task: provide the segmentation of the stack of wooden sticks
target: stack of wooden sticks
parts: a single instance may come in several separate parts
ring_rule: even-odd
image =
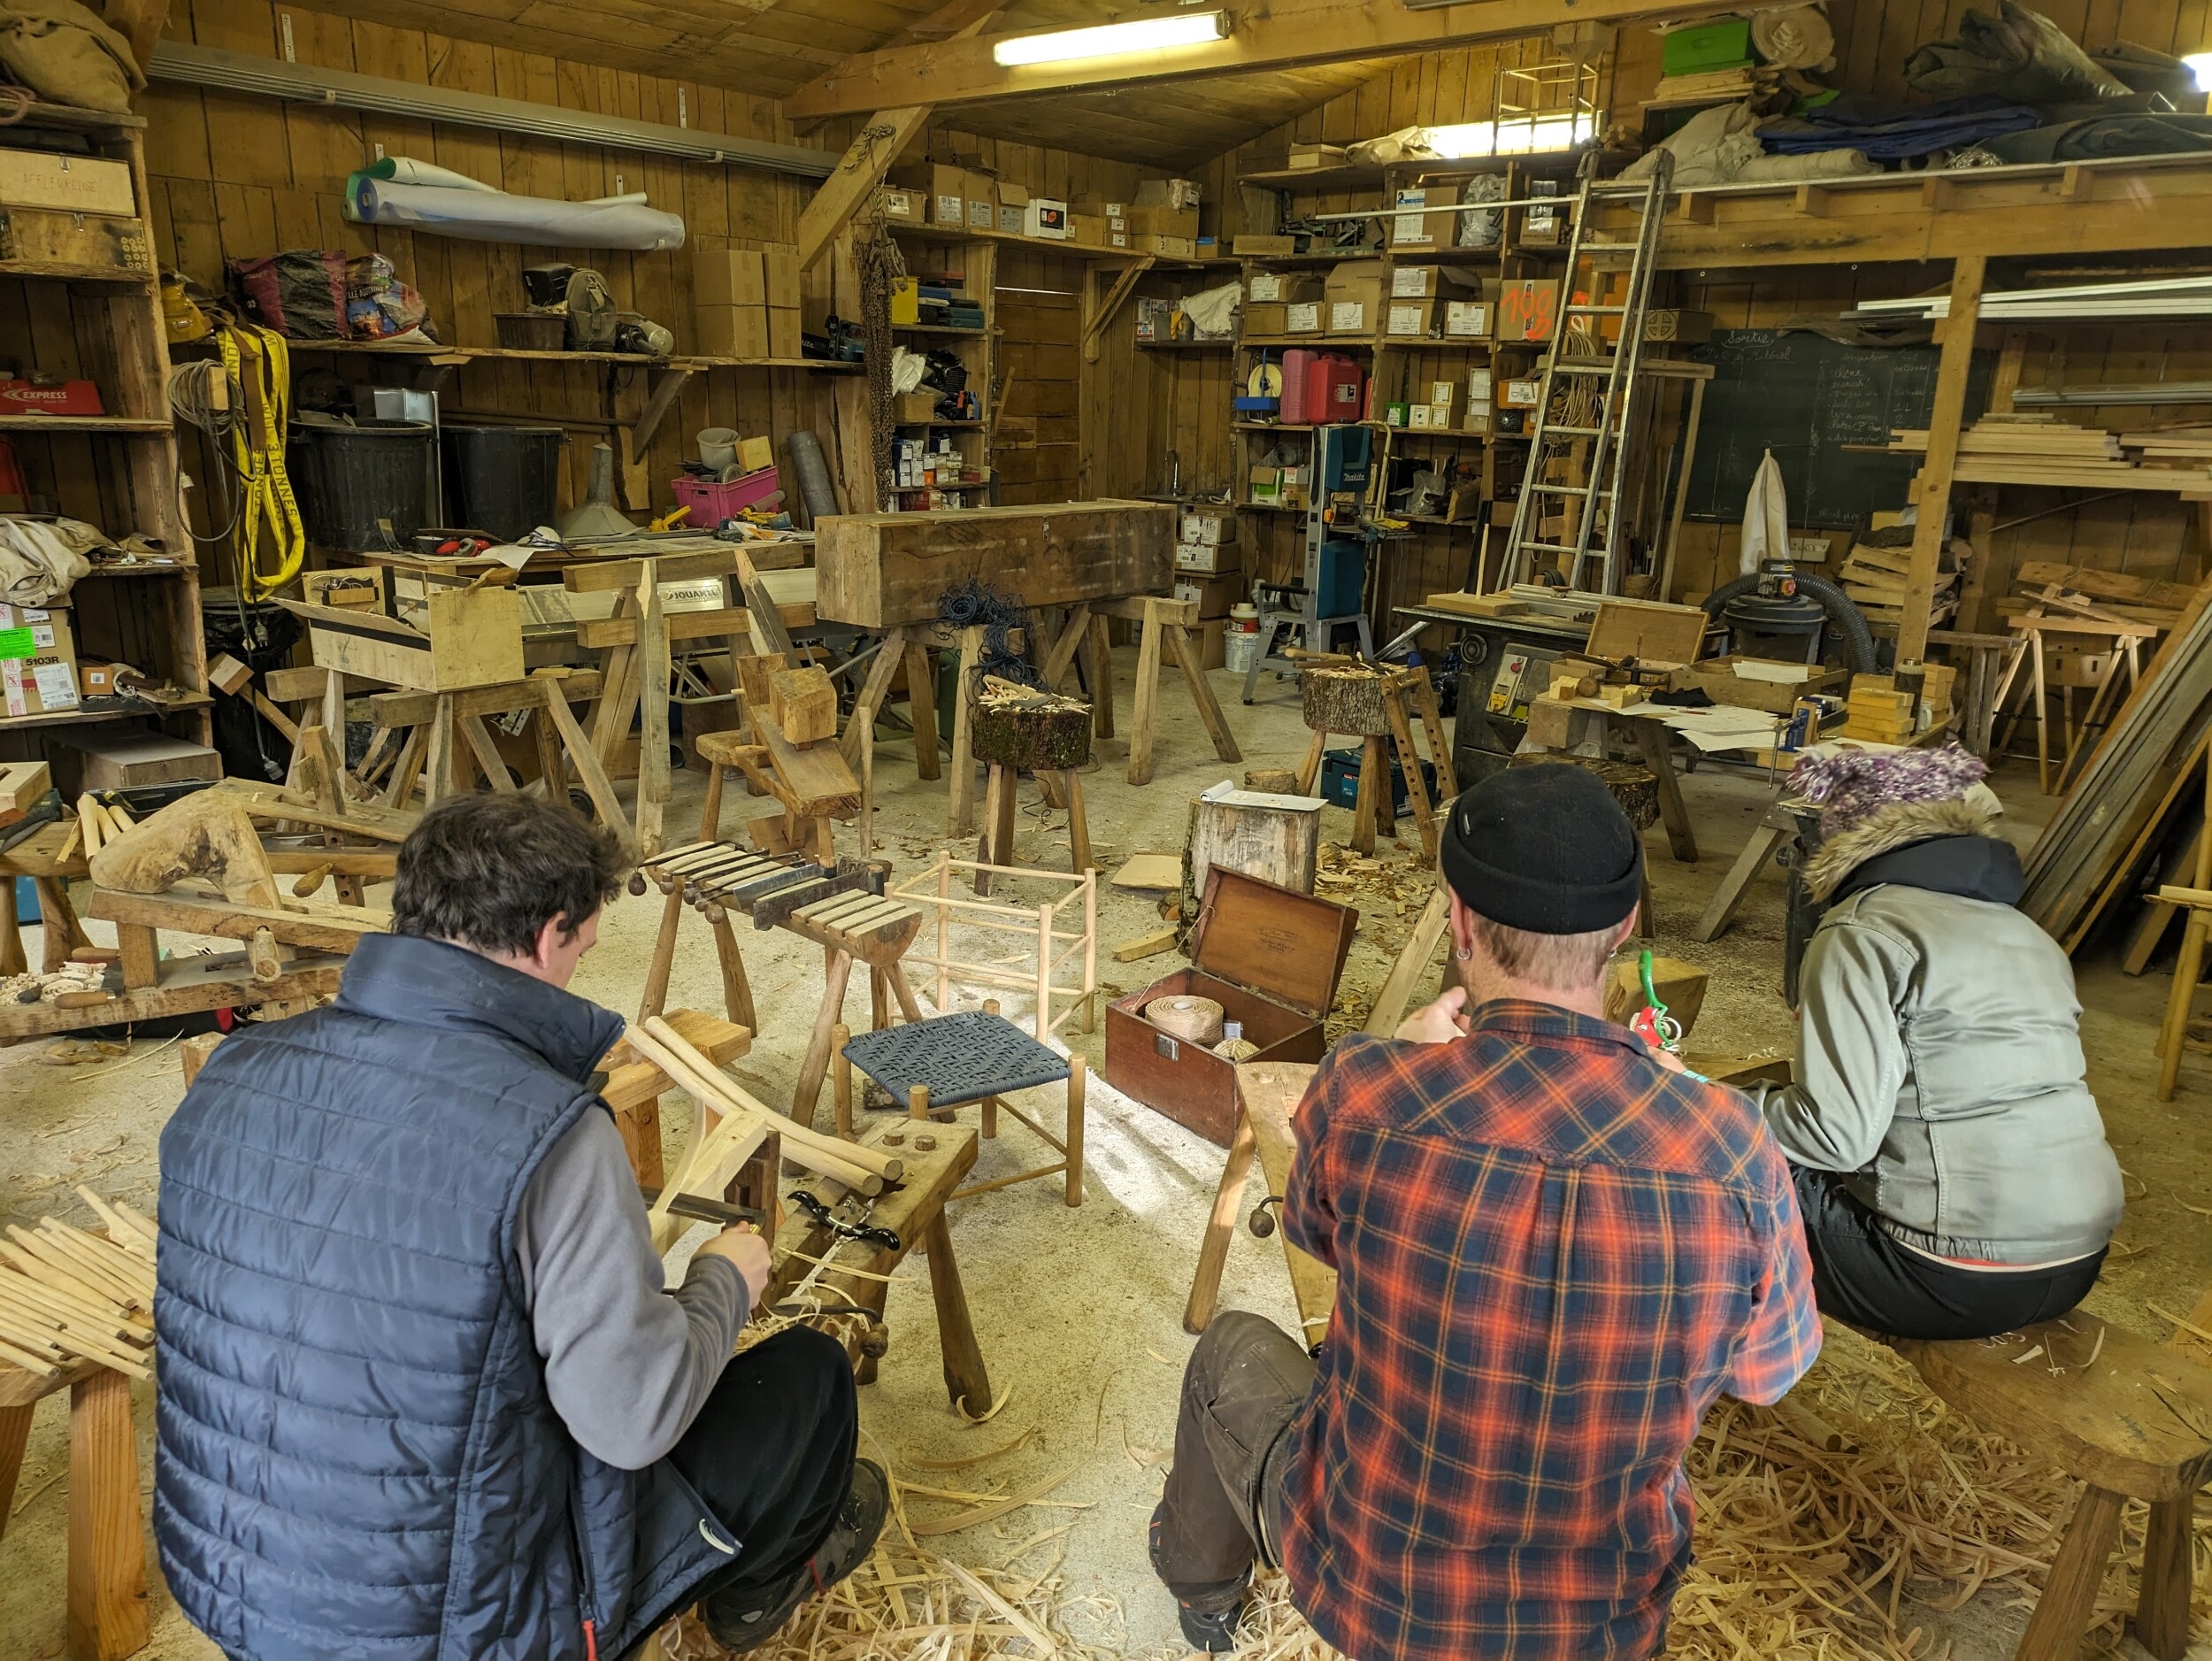
[[[142,1380],[149,1376],[148,1359],[152,1336],[156,1238],[154,1225],[125,1204],[108,1202],[81,1186],[76,1191],[106,1224],[105,1235],[86,1232],[49,1216],[32,1230],[11,1224],[0,1252],[0,1359],[47,1380],[88,1360]]]

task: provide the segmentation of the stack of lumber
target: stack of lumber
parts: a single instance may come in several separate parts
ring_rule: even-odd
[[[2146,467],[2202,470],[2212,467],[2212,427],[2193,426],[2157,429],[2122,434],[2119,442],[2124,450],[2134,452],[2137,460]]]
[[[109,1203],[81,1186],[77,1191],[107,1225],[105,1236],[83,1231],[49,1216],[32,1230],[11,1224],[0,1250],[0,1360],[49,1380],[89,1361],[140,1379],[148,1377],[155,1280],[155,1226],[127,1205]]]
[[[1961,434],[1955,465],[1956,477],[1969,481],[2068,488],[2145,488],[2140,469],[2129,461],[2123,440],[2113,433],[2039,411],[1985,415]],[[2200,439],[2193,454],[2178,447],[2162,461],[2161,472],[2177,469],[2203,474],[2185,482],[2212,487],[2212,443]],[[1924,453],[1929,437],[1925,429],[1894,429],[1891,449],[1901,453]]]
[[[1877,547],[1863,542],[1855,544],[1836,575],[1840,586],[1872,624],[1895,624],[1902,621],[1911,563],[1910,547]],[[1955,558],[1946,558],[1948,572],[1939,571],[1933,586],[1929,611],[1931,622],[1939,625],[1957,611],[1959,576]]]
[[[2020,907],[2070,952],[2078,947],[2115,897],[2131,888],[2174,815],[2193,793],[2185,787],[2200,777],[2208,733],[2212,733],[2212,581],[2193,590],[2138,686],[2132,690],[2024,863],[2027,882]]]
[[[1768,97],[1783,90],[1782,70],[1767,65],[1746,64],[1732,67],[1661,77],[1651,96],[1642,104],[1646,110],[1712,104]]]
[[[2132,576],[2122,573],[2073,566],[2054,561],[2027,561],[2014,570],[2015,594],[1996,602],[2000,616],[2047,615],[2077,616],[2147,625],[2163,632],[2170,631],[2189,608],[2194,590],[2188,585]]]

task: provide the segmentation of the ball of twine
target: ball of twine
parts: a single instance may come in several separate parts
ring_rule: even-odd
[[[1221,1042],[1225,1013],[1223,1005],[1214,999],[1191,995],[1177,995],[1153,999],[1143,1007],[1146,1019],[1176,1037],[1207,1048]]]
[[[1259,1047],[1249,1039],[1240,1038],[1225,1039],[1211,1047],[1212,1052],[1233,1062],[1240,1062],[1259,1054]]]

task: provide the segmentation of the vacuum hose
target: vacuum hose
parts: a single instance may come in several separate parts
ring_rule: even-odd
[[[1854,673],[1873,673],[1877,668],[1874,640],[1859,609],[1839,588],[1822,578],[1798,572],[1793,578],[1798,594],[1816,603],[1826,612],[1829,621],[1841,638],[1848,668]],[[1701,608],[1710,616],[1723,620],[1729,603],[1757,590],[1763,574],[1755,573],[1740,577],[1717,588],[1701,602]]]

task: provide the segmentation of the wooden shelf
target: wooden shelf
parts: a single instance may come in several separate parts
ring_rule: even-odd
[[[27,260],[0,259],[0,278],[96,283],[104,282],[142,287],[153,285],[157,280],[152,272]]]
[[[213,702],[211,696],[204,693],[184,696],[160,708],[142,706],[114,710],[91,711],[75,710],[23,716],[0,717],[0,732],[99,723],[134,719],[158,719],[182,710],[205,708]]]
[[[679,369],[695,372],[721,368],[768,368],[835,373],[864,373],[864,364],[810,358],[725,357],[696,353],[678,353],[664,357],[613,352],[550,350],[494,347],[395,344],[361,342],[292,341],[287,342],[292,353],[321,352],[411,358],[435,364],[461,365],[476,361],[513,361]]]
[[[17,415],[0,415],[0,431],[35,431],[94,433],[130,435],[165,435],[173,431],[173,422],[165,419],[105,416]]]
[[[1150,257],[1156,269],[1202,269],[1210,265],[1239,264],[1234,257],[1220,255],[1184,257],[1153,254],[1142,250],[1109,247],[1001,232],[918,224],[892,224],[887,227],[894,235],[936,243],[982,242],[1017,246],[1089,260],[1123,262]]]
[[[94,565],[87,574],[88,578],[114,580],[147,577],[171,577],[188,574],[197,572],[196,565],[187,562],[157,565],[149,562],[129,565]]]
[[[1197,341],[1137,342],[1138,350],[1162,352],[1204,352],[1228,351],[1234,349],[1236,342],[1228,339]]]
[[[1490,353],[1500,344],[1492,338],[1442,337],[1386,335],[1379,343],[1379,349],[1420,351],[1463,351]]]
[[[1386,431],[1394,438],[1405,438],[1482,442],[1495,438],[1517,438],[1523,435],[1454,429],[1390,427]]]
[[[1252,502],[1242,502],[1235,504],[1240,511],[1302,515],[1309,510],[1302,506],[1296,507],[1279,504]]]
[[[146,119],[138,115],[111,113],[72,106],[34,102],[20,118],[22,127],[65,127],[85,132],[119,134],[146,128]]]
[[[1241,257],[1236,263],[1277,267],[1309,268],[1336,265],[1344,261],[1382,257],[1383,250],[1336,250],[1321,252],[1287,255],[1256,255]]]
[[[1482,522],[1479,519],[1448,519],[1441,517],[1394,512],[1385,510],[1379,517],[1399,520],[1403,523],[1438,528],[1461,528],[1471,530],[1478,529]]]
[[[947,335],[977,339],[987,338],[989,333],[987,328],[943,325],[894,324],[891,327],[892,332],[943,336]]]
[[[964,431],[981,431],[986,424],[979,419],[951,421],[933,420],[920,422],[895,421],[892,424],[898,428]]]
[[[1327,192],[1382,186],[1391,164],[1369,163],[1304,169],[1284,168],[1256,171],[1240,175],[1239,183],[1266,188],[1316,192]]]
[[[1373,336],[1363,334],[1306,334],[1279,335],[1247,335],[1240,337],[1237,343],[1240,348],[1262,349],[1319,345],[1333,345],[1371,349],[1374,343]]]

